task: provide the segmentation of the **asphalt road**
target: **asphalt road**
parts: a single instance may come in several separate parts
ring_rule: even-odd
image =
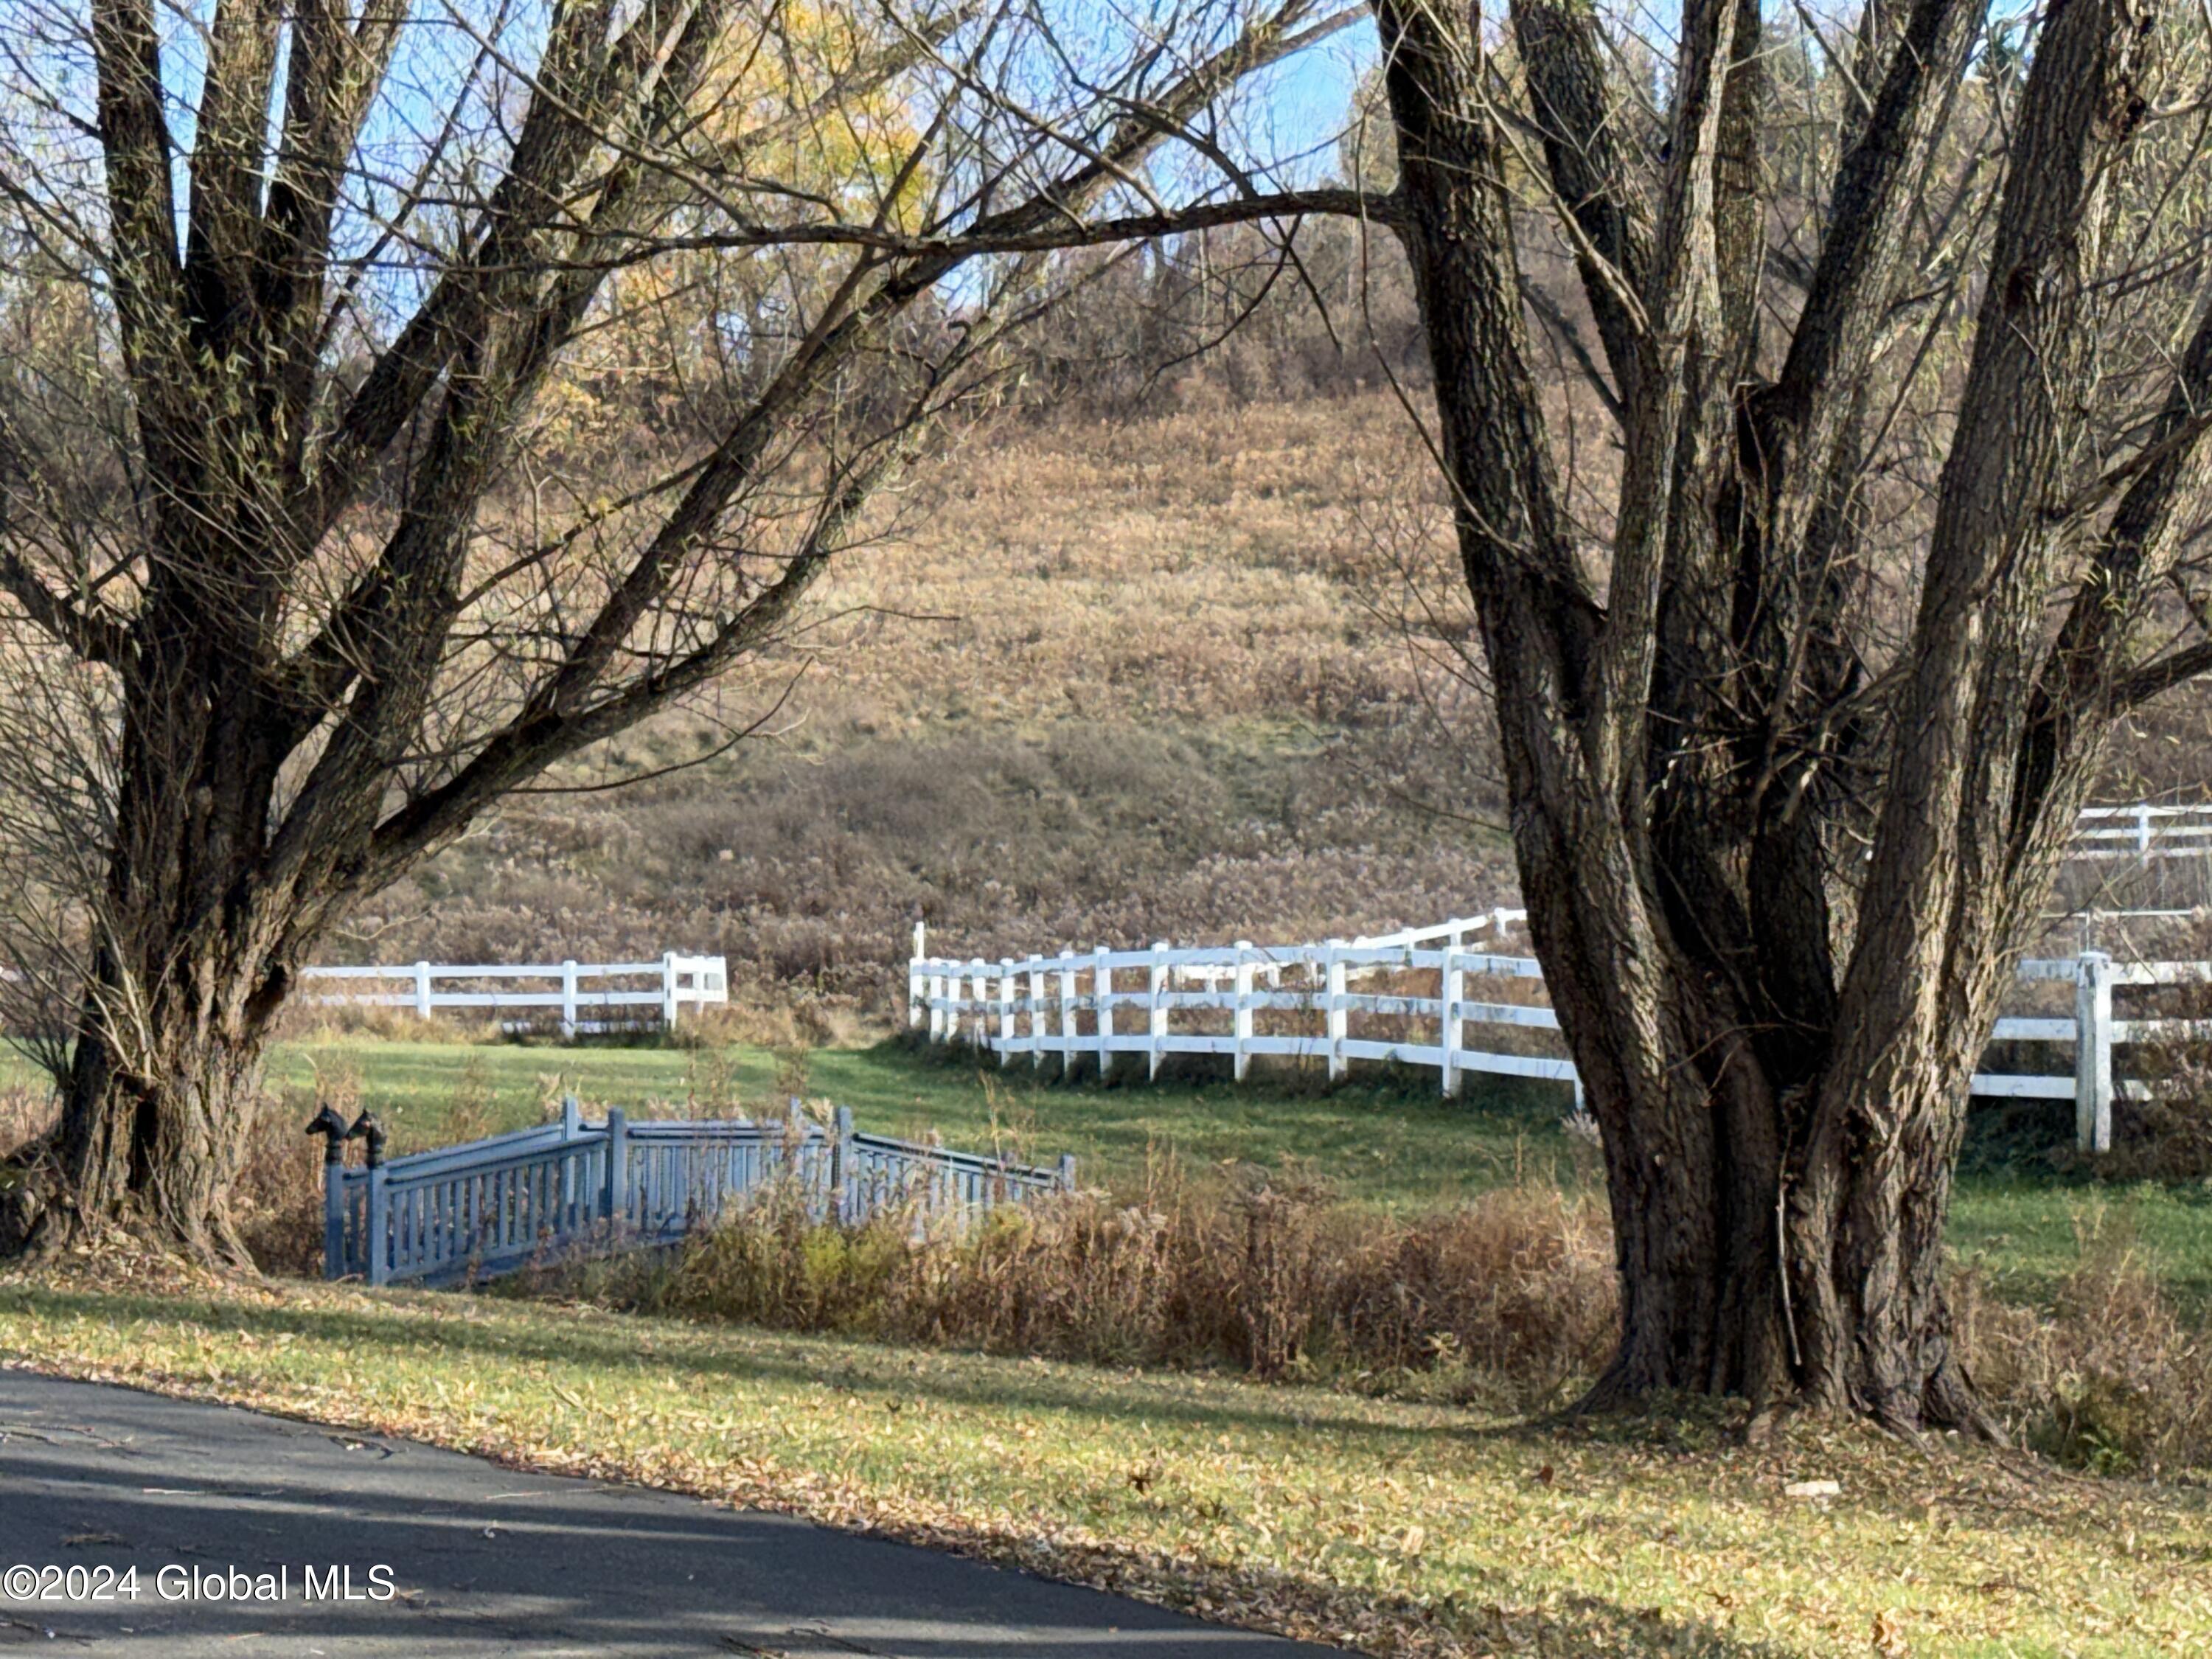
[[[0,1650],[171,1656],[321,1655],[334,1659],[470,1659],[486,1655],[750,1655],[811,1659],[1316,1659],[1328,1650],[1203,1625],[1142,1604],[903,1546],[635,1487],[526,1474],[408,1442],[368,1438],[231,1408],[0,1370]],[[82,1569],[76,1589],[108,1589],[114,1600],[26,1598],[16,1566]],[[248,1582],[276,1574],[282,1601],[231,1599],[227,1574]],[[217,1595],[194,1595],[193,1571],[217,1576]]]

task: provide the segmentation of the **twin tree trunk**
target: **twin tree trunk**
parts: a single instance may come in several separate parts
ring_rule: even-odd
[[[267,1032],[289,983],[289,964],[323,908],[269,885],[262,866],[270,804],[283,751],[275,738],[283,724],[242,676],[228,675],[204,641],[152,629],[124,684],[115,837],[63,1104],[58,1150],[62,1182],[41,1230],[53,1240],[124,1228],[202,1260],[248,1265],[232,1226],[228,1200],[250,1142]]]
[[[1496,709],[1522,896],[1552,999],[1602,1134],[1624,1305],[1620,1349],[1590,1398],[1606,1407],[1674,1389],[1808,1401],[1910,1431],[1932,1424],[1991,1431],[1954,1347],[1942,1243],[1972,1069],[2093,779],[2112,714],[2207,659],[2179,652],[2157,673],[2131,668],[2132,640],[2203,483],[2203,398],[2212,387],[2212,315],[2205,316],[2120,509],[2100,528],[2079,505],[2095,451],[2086,428],[2115,175],[2142,119],[2156,6],[2136,0],[2052,0],[2008,136],[2009,161],[1964,386],[1920,557],[1917,615],[1888,687],[1859,661],[1875,552],[1860,544],[1871,444],[1867,385],[1881,362],[1911,219],[1984,11],[1972,0],[1922,0],[1869,12],[1898,43],[1860,64],[1870,99],[1844,151],[1786,353],[1759,351],[1767,217],[1758,158],[1765,93],[1757,0],[1686,0],[1663,146],[1646,167],[1613,106],[1597,12],[1577,0],[1516,0],[1510,22],[1557,216],[1570,230],[1621,435],[1619,494],[1607,547],[1594,552],[1569,509],[1534,374],[1508,176],[1534,170],[1527,149],[1503,136],[1480,16],[1449,0],[1376,0],[1401,168],[1396,214],[1428,332],[1443,461]],[[2073,568],[2076,596],[2051,644],[2049,600]]]

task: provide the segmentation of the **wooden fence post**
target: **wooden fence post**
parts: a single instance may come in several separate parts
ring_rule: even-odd
[[[418,961],[415,967],[415,983],[416,1007],[419,1017],[427,1019],[431,1017],[433,1010],[430,964],[426,961]]]
[[[969,964],[969,1011],[972,1016],[968,1029],[969,1046],[979,1048],[986,1046],[988,1032],[988,1000],[986,990],[986,965],[981,958],[971,959]]]
[[[1042,1068],[1044,1061],[1047,1036],[1043,1010],[1046,999],[1046,979],[1040,956],[1033,954],[1028,958],[1029,1023],[1028,1027],[1031,1045],[1033,1070]]]
[[[1059,1160],[1059,1180],[1060,1190],[1072,1193],[1075,1188],[1076,1160],[1074,1155],[1064,1152]]]
[[[386,1170],[380,1161],[373,1161],[365,1172],[367,1192],[365,1212],[366,1280],[373,1287],[387,1284],[391,1272],[391,1243],[388,1237],[390,1218]]]
[[[1164,957],[1170,947],[1169,941],[1160,939],[1153,943],[1153,960],[1149,969],[1147,994],[1148,1034],[1152,1042],[1148,1055],[1148,1080],[1158,1080],[1167,1050],[1166,1042],[1169,1028],[1169,1010],[1165,999],[1169,981],[1169,969]]]
[[[611,1108],[607,1114],[605,1183],[602,1203],[604,1218],[612,1231],[619,1231],[626,1218],[629,1203],[626,1115],[620,1108]]]
[[[2112,959],[2104,952],[2088,951],[2078,957],[2075,1014],[2076,1030],[2075,1091],[2078,1149],[2087,1153],[2110,1151],[2113,1085],[2112,1057]]]
[[[663,1018],[665,1029],[672,1031],[677,1025],[678,1018],[678,977],[675,952],[665,952],[662,963],[663,990]]]
[[[1347,969],[1339,954],[1346,941],[1332,939],[1325,948],[1328,1056],[1328,1079],[1334,1083],[1348,1075],[1348,1058],[1344,1051],[1348,1036],[1348,1010],[1343,1006],[1347,990]]]
[[[334,1133],[326,1138],[323,1170],[325,1221],[324,1277],[329,1280],[343,1277],[347,1269],[344,1232],[345,1218],[345,1171],[342,1139]]]
[[[923,968],[925,951],[925,924],[918,920],[914,926],[912,949],[909,967],[909,1028],[915,1028],[922,1025],[925,1012],[924,1003],[926,992]]]
[[[950,995],[946,977],[942,972],[933,972],[928,977],[930,1005],[928,1011],[928,1030],[930,1040],[933,1042],[948,1041],[947,1031],[948,1012],[944,1004]]]
[[[579,1217],[583,1197],[579,1189],[579,1167],[574,1156],[564,1158],[560,1165],[560,1212],[562,1227],[570,1225],[570,1217]],[[562,1139],[564,1146],[575,1146],[582,1139],[580,1103],[573,1094],[563,1095],[562,1108]]]
[[[830,1150],[830,1204],[832,1215],[842,1224],[851,1219],[847,1187],[848,1176],[850,1143],[854,1132],[853,1112],[848,1106],[840,1105],[836,1109],[834,1137]]]
[[[578,1019],[578,981],[577,964],[574,959],[565,959],[562,964],[562,1030],[563,1036],[572,1038],[575,1036]]]
[[[1061,1079],[1064,1083],[1072,1075],[1079,1035],[1078,975],[1073,951],[1064,947],[1060,958],[1059,1007],[1061,1034],[1060,1054],[1062,1060]]]
[[[1102,1081],[1108,1076],[1113,1063],[1110,1041],[1114,1034],[1114,1016],[1112,1006],[1112,970],[1108,962],[1109,948],[1102,944],[1095,949],[1093,975],[1097,1074]]]
[[[1017,1012],[1017,978],[1013,958],[1001,958],[1000,975],[998,979],[1000,1023],[1000,1062],[1002,1069],[1011,1065],[1012,1057]]]
[[[1462,1071],[1457,1059],[1464,1043],[1464,1023],[1461,1009],[1464,1000],[1464,967],[1455,946],[1445,955],[1441,988],[1440,1030],[1442,1093],[1447,1097],[1456,1097],[1462,1085]]]
[[[1255,1032],[1252,1006],[1254,968],[1249,954],[1253,948],[1249,940],[1236,941],[1233,972],[1233,1038],[1232,1073],[1235,1080],[1241,1082],[1248,1079],[1249,1066],[1249,1044]]]

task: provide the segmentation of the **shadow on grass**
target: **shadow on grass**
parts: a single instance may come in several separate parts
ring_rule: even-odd
[[[927,1395],[945,1404],[1103,1415],[1127,1414],[1207,1428],[1235,1428],[1268,1432],[1327,1432],[1413,1445],[1452,1431],[1385,1424],[1320,1405],[1330,1396],[1285,1392],[1279,1408],[1195,1398],[1208,1383],[1203,1376],[1146,1375],[1143,1386],[1121,1382],[1109,1371],[1061,1364],[1036,1368],[1018,1358],[945,1351],[929,1357],[958,1364],[908,1369],[914,1350],[848,1339],[825,1339],[790,1333],[732,1329],[730,1335],[747,1345],[742,1352],[720,1352],[710,1334],[672,1322],[642,1323],[625,1316],[538,1306],[526,1315],[458,1319],[416,1307],[319,1309],[42,1288],[0,1295],[0,1310],[14,1301],[40,1313],[108,1323],[134,1320],[180,1322],[247,1335],[306,1338],[346,1348],[440,1349],[472,1356],[585,1368],[619,1375],[643,1370],[815,1385],[891,1400]],[[1223,1391],[1258,1392],[1224,1382]]]
[[[40,1286],[0,1291],[0,1312],[13,1304],[43,1318],[181,1322],[255,1339],[305,1339],[351,1352],[444,1350],[469,1364],[494,1361],[576,1368],[619,1379],[641,1374],[823,1388],[886,1404],[920,1398],[955,1408],[1055,1413],[1115,1423],[1173,1425],[1201,1432],[1236,1430],[1272,1436],[1326,1434],[1337,1444],[1366,1442],[1378,1462],[1395,1465],[1445,1441],[1526,1447],[1535,1467],[1567,1445],[1620,1451],[1653,1467],[1741,1453],[1732,1404],[1698,1399],[1622,1416],[1455,1420],[1438,1407],[1431,1424],[1378,1422],[1339,1395],[1183,1374],[1119,1376],[1106,1369],[945,1351],[919,1357],[912,1348],[769,1331],[726,1332],[745,1346],[735,1352],[682,1322],[540,1307],[527,1316],[457,1316],[434,1303],[464,1293],[410,1292],[424,1303],[318,1309]],[[2079,1542],[2109,1497],[2132,1496],[2174,1512],[2204,1513],[2208,1498],[2163,1487],[2064,1475],[2029,1455],[1914,1451],[1867,1430],[1858,1451],[1819,1424],[1820,1453],[1849,1474],[1851,1508],[1912,1523],[1939,1498],[1947,1511],[1984,1510],[1993,1527]],[[2137,1551],[2196,1558],[2195,1545],[2157,1546],[2143,1539]]]
[[[1025,1590],[1020,1638],[1010,1647],[999,1593],[873,1539],[822,1536],[769,1516],[562,1477],[531,1477],[528,1490],[514,1491],[529,1452],[506,1455],[488,1482],[483,1464],[357,1459],[347,1437],[301,1435],[270,1419],[199,1406],[163,1407],[157,1423],[135,1423],[148,1410],[87,1391],[65,1402],[72,1442],[33,1434],[0,1458],[25,1491],[21,1521],[96,1530],[93,1543],[190,1536],[204,1554],[228,1527],[264,1537],[275,1522],[301,1559],[349,1559],[364,1537],[438,1598],[522,1597],[567,1640],[619,1645],[664,1625],[728,1631],[733,1614],[712,1605],[739,1589],[734,1651],[770,1651],[823,1624],[878,1632],[896,1623],[899,1652],[926,1655],[1184,1656],[1245,1645],[1229,1632],[1200,1632],[1130,1608],[1043,1607]],[[932,1522],[926,1539],[933,1547],[1250,1623],[1394,1634],[1393,1651],[1424,1651],[1420,1632],[1501,1650],[1560,1656],[1698,1655],[1715,1659],[1805,1659],[1804,1649],[1741,1637],[1711,1621],[1571,1592],[1541,1607],[1499,1607],[1473,1595],[1436,1603],[1344,1585],[1325,1576],[1212,1559],[1202,1565],[1112,1541],[1087,1540],[1042,1554],[1030,1539],[988,1527]],[[195,1608],[188,1628],[201,1640],[267,1630],[269,1609]],[[410,1620],[393,1651],[435,1652],[449,1638],[480,1633],[470,1619]],[[150,1483],[147,1455],[189,1458],[194,1492]],[[322,1631],[336,1614],[313,1608],[285,1620],[295,1637]],[[228,1323],[271,1333],[291,1322],[243,1316]]]

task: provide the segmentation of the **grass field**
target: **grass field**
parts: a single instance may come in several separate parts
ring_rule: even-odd
[[[1571,1187],[1589,1177],[1589,1160],[1560,1129],[1565,1093],[1540,1085],[1492,1085],[1458,1103],[1445,1102],[1413,1081],[1362,1080],[1328,1091],[1291,1079],[1242,1088],[1215,1080],[1116,1086],[1042,1084],[1022,1065],[1008,1070],[891,1043],[813,1050],[796,1072],[790,1057],[742,1045],[722,1049],[459,1043],[330,1036],[283,1045],[272,1059],[271,1081],[305,1101],[319,1085],[353,1090],[390,1125],[400,1151],[453,1139],[457,1111],[474,1134],[537,1122],[564,1090],[592,1106],[681,1111],[692,1097],[769,1112],[792,1091],[851,1106],[863,1128],[911,1136],[935,1129],[957,1148],[1000,1147],[1047,1162],[1073,1152],[1085,1182],[1127,1187],[1156,1152],[1200,1164],[1293,1158],[1347,1198],[1406,1212],[1432,1207],[1489,1188],[1547,1179]],[[2185,1310],[2212,1312],[2212,1187],[2101,1184],[1983,1155],[1960,1178],[1952,1225],[1954,1249],[2010,1300],[2039,1301],[2078,1260],[2084,1234],[2120,1229],[2146,1254],[2167,1290]],[[30,1075],[12,1055],[0,1050],[0,1087]]]
[[[1715,1419],[1532,1430],[1449,1411],[1295,1389],[800,1339],[521,1303],[307,1286],[174,1285],[122,1291],[86,1276],[0,1281],[0,1349],[21,1364],[276,1409],[376,1431],[411,1436],[555,1469],[618,1475],[993,1557],[1249,1624],[1337,1639],[1377,1654],[1820,1656],[1834,1654],[2110,1655],[2203,1652],[2212,1640],[2212,1524],[2203,1492],[2061,1476],[2014,1457],[1954,1449],[1922,1453],[1863,1432],[1798,1424],[1757,1449],[1738,1443]],[[1784,1489],[1805,1478],[1839,1480],[1840,1498],[1808,1501]]]
[[[264,1407],[566,1471],[596,1473],[800,1514],[1097,1583],[1225,1620],[1394,1656],[1609,1655],[1797,1659],[1847,1652],[1989,1656],[2212,1653],[2212,1490],[2067,1474],[2033,1459],[1941,1442],[1915,1449],[1856,1429],[1798,1420],[1754,1448],[1716,1407],[1668,1420],[1528,1425],[1454,1407],[1230,1379],[805,1337],[543,1302],[203,1278],[82,1264],[0,1277],[0,1361]],[[1091,1181],[1129,1183],[1155,1153],[1198,1161],[1295,1159],[1353,1200],[1407,1211],[1516,1182],[1592,1180],[1588,1155],[1559,1126],[1562,1097],[1535,1086],[1449,1103],[1387,1079],[1327,1091],[1300,1082],[1056,1085],[892,1043],[792,1056],[768,1052],[389,1042],[353,1036],[289,1043],[271,1068],[298,1107],[317,1089],[356,1091],[415,1146],[533,1121],[562,1089],[630,1109],[684,1110],[688,1097],[763,1111],[792,1089],[852,1104],[864,1126],[1048,1155],[1073,1151]],[[2184,1304],[2212,1309],[2212,1192],[2069,1182],[1983,1151],[1960,1181],[1953,1240],[2007,1301],[2039,1302],[2080,1260],[2084,1237],[2124,1231]],[[1837,1499],[1790,1497],[1802,1480],[1838,1480]]]

